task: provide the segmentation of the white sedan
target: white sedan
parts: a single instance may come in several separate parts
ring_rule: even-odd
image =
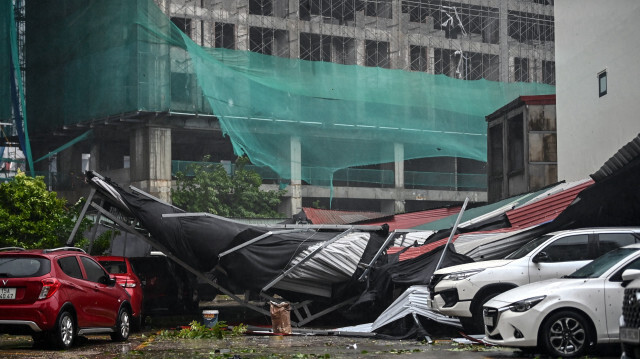
[[[640,269],[640,244],[633,244],[607,253],[569,275],[558,279],[552,279],[521,286],[494,297],[484,305],[485,341],[497,345],[526,348],[538,346],[552,356],[570,357],[583,355],[597,344],[619,342],[619,319],[621,315],[624,290],[622,278],[622,272],[626,269]]]

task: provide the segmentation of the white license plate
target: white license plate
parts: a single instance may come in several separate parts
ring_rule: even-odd
[[[16,288],[0,288],[0,299],[15,299],[16,295]]]
[[[637,328],[629,328],[621,327],[620,330],[620,339],[622,342],[635,343],[640,343],[640,330]]]
[[[494,318],[489,316],[484,316],[484,324],[487,326],[494,326]]]

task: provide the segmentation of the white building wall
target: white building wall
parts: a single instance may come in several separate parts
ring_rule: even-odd
[[[555,19],[557,119],[558,179],[570,181],[585,178],[596,171],[623,146],[640,133],[640,1],[634,0],[605,1],[601,0],[555,0]],[[603,70],[607,71],[607,94],[599,98],[598,75]]]

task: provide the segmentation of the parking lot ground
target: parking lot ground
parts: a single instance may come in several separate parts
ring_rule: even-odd
[[[45,347],[34,347],[31,337],[0,335],[0,358],[74,358],[213,358],[247,358],[294,359],[377,358],[479,358],[494,359],[545,358],[540,353],[526,353],[511,348],[491,347],[475,344],[460,344],[448,338],[436,339],[431,344],[414,340],[386,340],[338,336],[302,335],[281,336],[263,335],[245,335],[220,339],[178,339],[161,336],[158,331],[145,330],[132,335],[126,343],[113,343],[108,336],[95,336],[80,339],[74,347],[65,351],[58,351]],[[608,359],[621,357],[617,346],[602,347],[599,352],[590,354],[589,359]]]
[[[81,337],[70,350],[59,351],[46,347],[34,347],[33,342],[29,336],[0,335],[0,358],[67,358],[71,359],[90,358],[232,358],[307,359],[368,358],[444,358],[451,359],[472,358],[495,359],[546,358],[539,353],[526,353],[512,348],[490,347],[478,344],[461,344],[449,337],[434,337],[432,343],[415,340],[386,340],[362,337],[352,337],[333,335],[293,335],[289,336],[267,335],[243,335],[235,337],[228,336],[223,339],[179,339],[159,334],[165,330],[174,331],[183,326],[188,326],[192,320],[203,322],[201,312],[178,315],[156,315],[148,317],[143,331],[132,333],[128,341],[121,343],[113,343],[108,336],[99,336]],[[270,319],[263,316],[255,316],[254,312],[226,301],[201,303],[201,309],[220,309],[220,319],[230,323],[243,323],[255,325],[270,325]],[[599,348],[599,352],[588,354],[589,359],[611,359],[620,357],[619,344]],[[327,326],[323,322],[324,327],[309,325],[304,329],[318,329],[313,332],[323,333]]]

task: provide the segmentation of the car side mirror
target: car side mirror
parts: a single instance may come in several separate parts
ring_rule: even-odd
[[[534,256],[532,260],[533,263],[547,262],[551,260],[550,259],[547,253],[543,251]]]
[[[636,269],[626,269],[622,274],[622,286],[625,287],[631,282],[636,279],[640,279],[640,270]]]

